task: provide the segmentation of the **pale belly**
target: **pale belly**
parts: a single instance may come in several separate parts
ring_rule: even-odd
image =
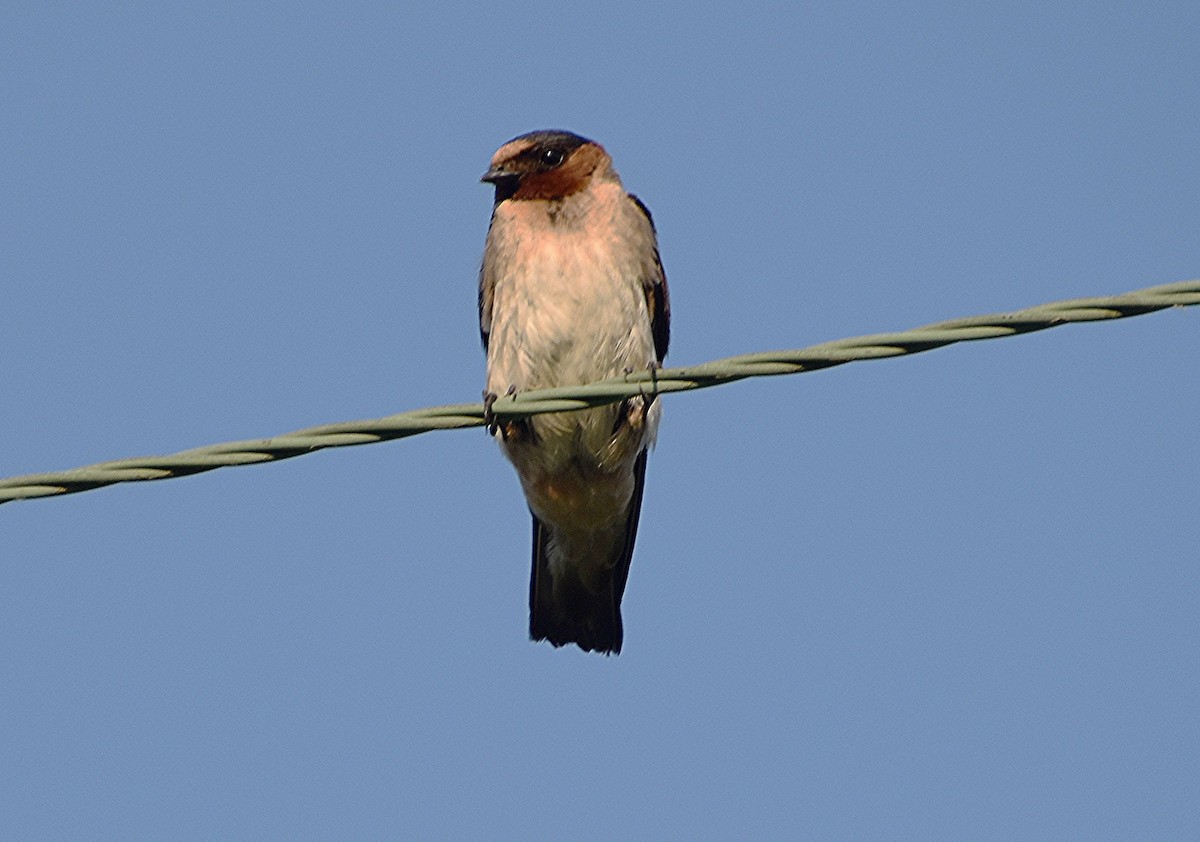
[[[497,284],[489,344],[487,390],[498,395],[541,388],[582,384],[648,368],[656,356],[643,292],[632,262],[582,249],[555,250],[547,247],[537,258],[522,261],[531,270]],[[533,437],[500,442],[505,453],[518,470],[532,507],[547,521],[587,521],[590,512],[601,520],[618,516],[625,509],[633,490],[632,465],[638,454],[654,439],[661,403],[636,400],[578,412],[537,416],[531,419]]]

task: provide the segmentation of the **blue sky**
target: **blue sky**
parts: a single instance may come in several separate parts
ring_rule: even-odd
[[[611,660],[526,640],[529,520],[513,472],[479,429],[0,507],[0,835],[12,838],[420,837],[1183,838],[1200,829],[1200,440],[1200,310],[1175,311],[667,397],[625,604],[626,651]],[[498,144],[532,128],[565,127],[605,143],[625,181],[654,211],[674,305],[670,364],[679,365],[1200,276],[1198,5],[1194,4],[799,4],[555,6],[497,3],[470,10],[403,10],[394,4],[26,4],[0,12],[0,395],[0,476],[50,470],[478,398],[485,368],[475,319],[476,277],[492,196],[477,180]]]

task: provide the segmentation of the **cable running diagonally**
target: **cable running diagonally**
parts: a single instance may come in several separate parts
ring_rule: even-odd
[[[1011,312],[955,319],[905,331],[846,338],[801,349],[747,354],[693,366],[639,372],[586,385],[539,390],[499,398],[491,409],[502,420],[549,412],[572,411],[615,402],[642,392],[665,393],[705,388],[751,377],[800,373],[852,362],[908,355],[960,342],[1006,337],[1072,323],[1126,318],[1176,306],[1200,305],[1200,279],[1151,287],[1115,296],[1066,300]],[[73,493],[118,483],[179,477],[223,467],[277,461],[327,448],[376,443],[437,430],[480,426],[485,422],[482,403],[425,408],[374,419],[323,425],[269,438],[220,443],[167,455],[116,460],[69,470],[0,479],[0,502]]]

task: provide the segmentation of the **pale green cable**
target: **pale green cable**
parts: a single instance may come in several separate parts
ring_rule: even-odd
[[[643,371],[587,385],[531,391],[497,399],[492,408],[497,419],[504,420],[548,412],[576,410],[615,402],[638,393],[662,393],[698,389],[752,377],[797,373],[858,361],[909,355],[963,341],[998,338],[1072,323],[1124,318],[1172,307],[1200,305],[1200,279],[1146,288],[1116,296],[1058,301],[1018,311],[950,320],[907,331],[847,338],[795,350],[753,353],[688,367]],[[420,409],[381,418],[324,425],[269,438],[222,443],[166,455],[116,460],[65,471],[0,478],[0,502],[68,494],[122,482],[172,478],[229,466],[275,461],[327,448],[382,442],[435,430],[480,426],[485,420],[481,402]]]

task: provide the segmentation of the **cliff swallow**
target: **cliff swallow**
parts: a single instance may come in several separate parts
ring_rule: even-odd
[[[480,276],[479,305],[481,333],[487,356],[485,403],[489,408],[497,395],[550,387],[583,384],[637,370],[657,369],[666,355],[669,336],[668,292],[650,212],[636,197],[626,192],[607,152],[598,144],[568,131],[529,132],[500,146],[482,180],[495,186],[495,198]],[[533,520],[533,545],[530,593],[530,637],[535,641],[547,640],[556,647],[573,643],[585,651],[619,654],[624,636],[620,606],[627,580],[639,519],[648,449],[654,441],[661,414],[660,403],[650,394],[584,411],[548,414],[488,426],[518,474]]]

